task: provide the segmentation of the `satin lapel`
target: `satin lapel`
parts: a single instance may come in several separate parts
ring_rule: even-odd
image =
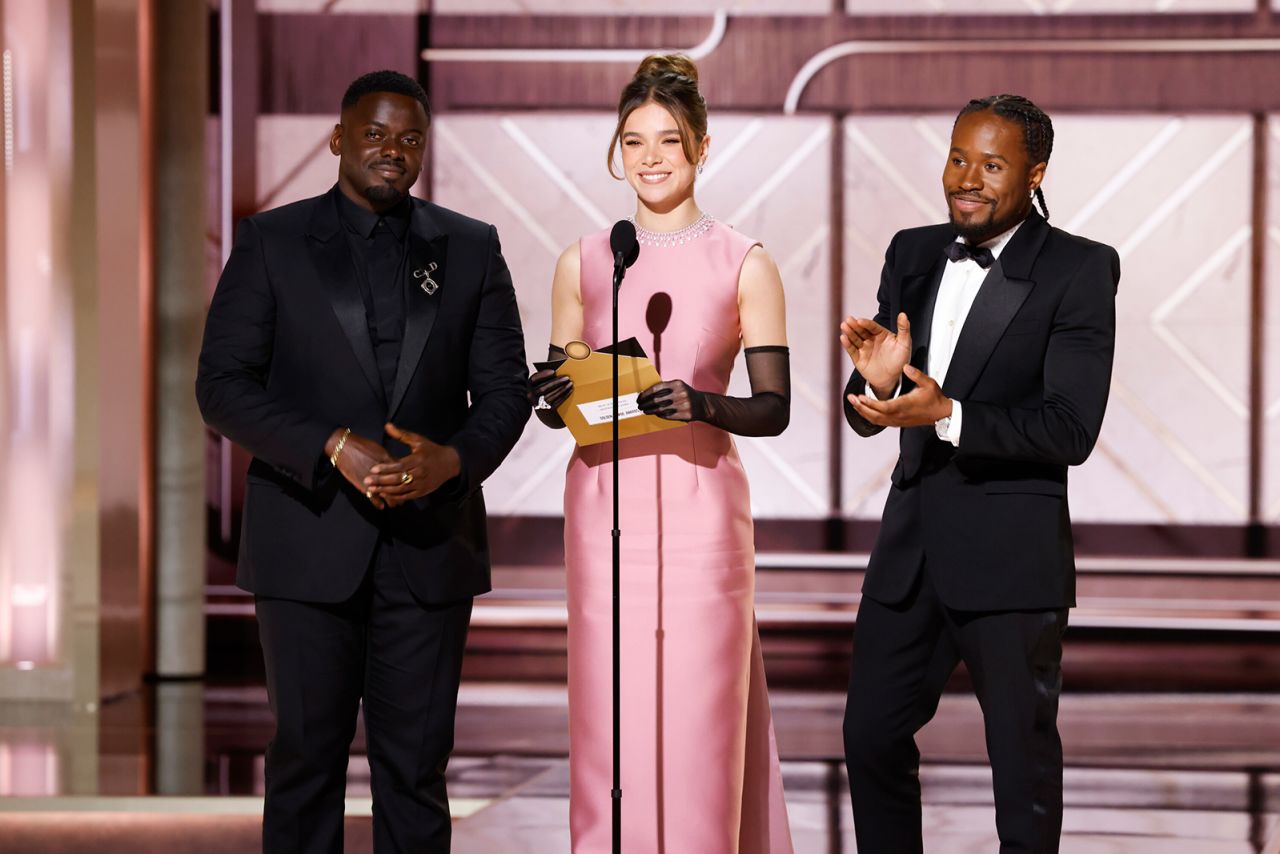
[[[902,288],[902,310],[906,312],[911,323],[912,351],[911,364],[921,370],[927,372],[928,349],[931,335],[932,317],[944,264],[943,256],[939,250],[937,262],[924,272],[904,277]],[[890,318],[890,322],[896,330],[896,318]],[[914,386],[903,378],[908,387]]]
[[[989,271],[970,309],[956,344],[943,388],[947,397],[963,400],[971,391],[1005,330],[1032,290],[1034,283],[1029,277],[1032,264],[1048,233],[1048,224],[1034,212],[1013,237],[997,262]]]
[[[911,322],[912,347],[911,364],[927,374],[928,367],[928,353],[931,336],[932,318],[945,263],[940,243],[935,250],[926,250],[921,259],[925,265],[922,272],[904,276],[901,292],[902,310],[906,312]],[[901,459],[900,478],[908,480],[917,474],[921,466],[925,446],[933,430],[931,427],[906,428],[901,431]],[[903,375],[901,394],[905,394],[915,388],[915,384]],[[935,260],[929,263],[930,252]],[[890,320],[896,324],[896,317]]]
[[[334,199],[329,195],[319,202],[308,229],[308,246],[314,267],[328,294],[331,307],[350,345],[356,360],[378,399],[385,400],[371,339],[369,335],[365,305],[359,291],[358,281],[347,243],[342,234]]]
[[[409,236],[409,264],[405,284],[405,328],[388,417],[393,417],[404,397],[410,382],[418,366],[439,310],[440,302],[447,294],[446,269],[448,236],[438,230],[424,207],[419,206],[415,209]],[[434,282],[436,286],[430,294],[430,282]],[[419,271],[425,272],[425,276],[418,276]]]

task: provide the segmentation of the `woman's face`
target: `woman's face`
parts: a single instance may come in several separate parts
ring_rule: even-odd
[[[692,195],[697,163],[689,163],[685,155],[679,126],[668,110],[656,103],[650,102],[634,110],[627,118],[620,137],[623,167],[626,178],[644,204],[656,212],[663,213],[672,210]],[[705,156],[708,140],[705,136],[698,147],[699,159]]]

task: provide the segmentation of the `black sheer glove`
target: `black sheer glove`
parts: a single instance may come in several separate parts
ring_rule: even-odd
[[[566,425],[557,412],[557,407],[567,399],[573,390],[572,378],[558,376],[553,369],[545,369],[534,372],[530,377],[529,401],[535,414],[543,424],[554,429],[563,429]],[[566,358],[565,350],[555,345],[549,345],[547,361],[558,361]]]
[[[745,353],[752,394],[749,398],[732,397],[696,390],[680,379],[658,383],[642,392],[637,399],[638,406],[645,413],[669,420],[684,421],[702,421],[737,435],[750,436],[771,436],[781,434],[789,422],[789,349],[784,346],[747,347]]]

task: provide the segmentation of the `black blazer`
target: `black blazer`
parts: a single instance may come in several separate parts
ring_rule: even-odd
[[[438,264],[431,276],[440,286],[431,296],[406,276],[404,339],[391,400],[385,399],[348,243],[340,225],[335,187],[329,193],[242,219],[209,311],[195,387],[205,422],[253,454],[247,480],[237,584],[258,595],[321,602],[339,602],[354,593],[366,571],[381,530],[392,536],[409,585],[420,599],[439,603],[489,591],[489,556],[481,485],[516,443],[529,414],[523,337],[512,283],[494,227],[414,198],[409,235],[409,270]],[[428,497],[393,510],[378,511],[330,466],[322,450],[333,429],[345,426],[401,455],[408,449],[383,434],[386,420],[458,449],[463,474]]]
[[[1009,242],[983,282],[958,339],[942,392],[963,405],[960,447],[938,439],[933,425],[900,430],[900,454],[863,588],[864,595],[892,604],[906,597],[923,562],[942,600],[950,608],[980,611],[1069,607],[1075,598],[1074,558],[1067,497],[1067,467],[1085,462],[1097,440],[1108,397],[1114,349],[1115,297],[1120,272],[1116,250],[1054,228],[1033,211]],[[943,248],[956,237],[949,224],[899,231],[888,248],[879,286],[877,323],[894,330],[899,310],[908,313],[913,336],[911,364],[926,372],[932,312],[945,262]],[[882,430],[864,419],[845,400],[845,417],[856,432],[867,437]],[[845,393],[863,394],[866,383],[855,370]],[[901,394],[914,387],[904,376]]]

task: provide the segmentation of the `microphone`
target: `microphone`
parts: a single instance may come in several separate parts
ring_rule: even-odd
[[[639,247],[634,224],[627,220],[620,220],[613,226],[610,236],[610,247],[614,257],[615,271],[631,267],[638,258]]]
[[[669,324],[672,312],[672,300],[669,294],[665,292],[657,292],[652,295],[647,306],[645,319],[648,330],[653,334],[655,367],[661,374],[661,336]]]

